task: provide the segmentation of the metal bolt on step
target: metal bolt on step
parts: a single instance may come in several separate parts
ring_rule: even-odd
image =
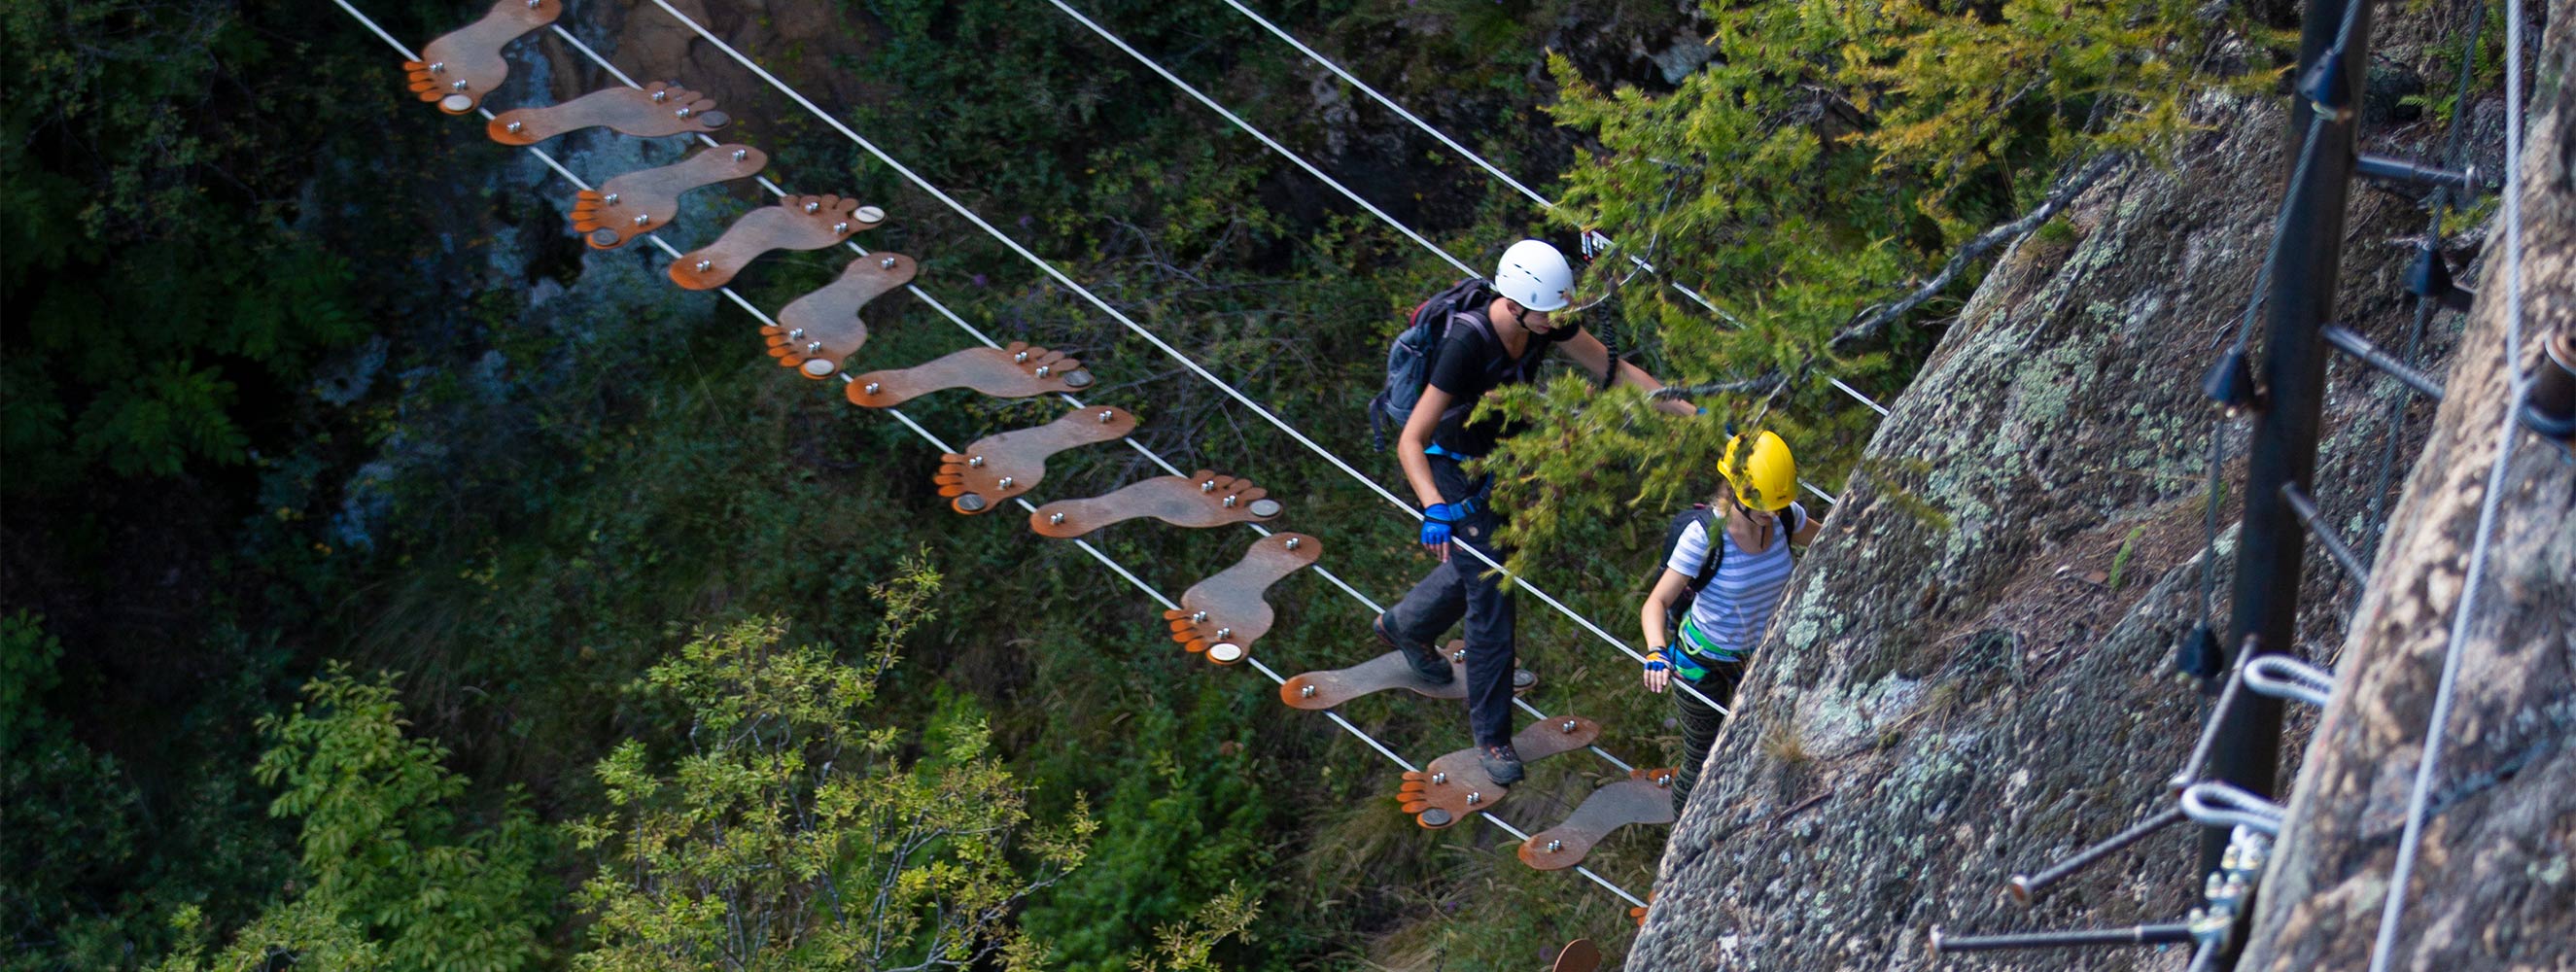
[[[1574,733],[1578,726],[1578,722],[1570,719],[1563,722],[1560,727],[1562,732],[1569,734]]]
[[[1431,780],[1432,784],[1437,785],[1445,784],[1446,780],[1446,776],[1445,772],[1436,772],[1432,774]]]
[[[602,198],[604,203],[612,205],[617,204],[620,198],[620,194],[616,193],[606,193]]]
[[[1200,487],[1202,493],[1212,493],[1216,485],[1214,479],[1201,482]]]
[[[1219,640],[1224,640],[1229,638],[1232,632],[1231,627],[1220,627],[1217,632],[1215,637]]]
[[[1230,495],[1222,501],[1223,508],[1233,508],[1238,505],[1239,497],[1234,495]]]
[[[823,346],[820,342],[809,342],[806,346],[806,354],[811,355],[819,353]]]
[[[1015,477],[1005,476],[1000,479],[997,483],[997,488],[1004,489],[1010,489],[1015,483]],[[1054,515],[1060,520],[1062,513]]]
[[[650,220],[649,214],[639,213],[634,217],[633,221],[634,225],[641,226],[646,225]]]
[[[1301,545],[1301,538],[1291,536],[1285,539],[1284,548],[1290,550],[1295,550]]]
[[[881,259],[880,264],[881,269],[892,269],[896,266],[897,260],[893,257],[889,256]]]
[[[1208,612],[1204,610],[1198,610],[1190,616],[1193,623],[1200,623],[1205,622],[1208,618]]]
[[[1547,852],[1553,853],[1562,850],[1562,843],[1561,839],[1551,839],[1546,847]]]
[[[1312,698],[1316,693],[1316,686],[1309,684],[1300,687],[1301,698]]]
[[[695,265],[696,272],[704,273],[710,270],[712,266],[711,260],[701,259]]]
[[[666,90],[652,92],[651,99],[654,103],[661,103],[667,101],[670,93]]]
[[[689,118],[693,113],[693,109],[689,107],[684,106],[675,110],[675,116],[681,118]]]
[[[967,464],[968,468],[981,468],[985,463],[985,459],[980,454],[969,458]]]
[[[1034,370],[1034,376],[1038,378],[1047,378],[1051,373],[1051,366],[1041,365]]]
[[[1469,795],[1466,802],[1470,807],[1481,803],[1481,791],[1472,791]]]
[[[455,91],[461,92],[468,89],[468,82],[460,79],[453,83],[452,88]]]
[[[429,71],[433,73],[444,73],[447,65],[443,62],[434,62],[429,65]]]
[[[863,388],[863,394],[872,396],[878,394],[882,384],[878,382],[870,382]]]
[[[1061,512],[1050,514],[1049,521],[1050,525],[1060,525],[1064,519],[1064,514]]]
[[[1111,422],[1114,417],[1114,411],[1109,409],[1105,409],[1098,413],[1098,421],[1104,424]]]
[[[787,336],[792,340],[801,339],[805,336],[805,331],[801,328],[794,328],[789,331]]]
[[[820,208],[820,203],[816,201],[809,201],[803,205],[803,211],[809,214],[817,213]]]
[[[737,162],[747,160],[748,149],[736,149],[732,154],[732,159]]]
[[[513,121],[506,126],[506,130],[512,134],[516,134],[521,133],[524,127],[523,122]]]
[[[845,221],[835,223],[833,231],[836,235],[841,234],[846,234],[850,232],[850,224]]]
[[[1025,363],[1029,357],[1029,352],[1024,350],[1014,354],[1013,361],[1016,363]]]

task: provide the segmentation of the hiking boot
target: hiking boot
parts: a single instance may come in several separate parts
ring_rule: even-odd
[[[1385,617],[1381,614],[1372,623],[1373,632],[1382,643],[1402,655],[1418,676],[1433,685],[1446,685],[1454,680],[1454,674],[1448,660],[1439,652],[1426,645],[1408,643],[1400,640],[1386,626]]]
[[[1516,784],[1524,778],[1523,766],[1513,747],[1508,743],[1498,745],[1481,747],[1479,751],[1480,766],[1495,784],[1505,786]]]

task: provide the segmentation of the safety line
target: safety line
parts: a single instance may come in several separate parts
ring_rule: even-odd
[[[1288,152],[1289,149],[1261,129],[1257,129],[1232,111],[1226,111],[1226,107],[1216,102],[1216,98],[1210,98],[1192,85],[1180,79],[1180,75],[1174,75],[1149,57],[1144,57],[1144,53],[1128,45],[1128,41],[1117,34],[1112,34],[1086,15],[1082,15],[1082,10],[1076,10],[1062,0],[1046,0],[1046,3],[1054,3],[1056,10],[1064,10],[1064,14],[1085,26],[1104,41],[1108,41],[1120,49],[1156,75],[1162,75],[1162,79],[1172,84],[1172,88],[1179,88],[1191,98],[1198,98],[1198,102],[1208,107],[1208,111],[1215,111],[1226,117],[1226,121],[1233,121],[1237,129],[1244,129],[1244,133],[1270,147],[1270,152],[1278,152],[1278,156],[1289,162],[1296,162],[1296,168],[1301,168],[1314,177],[1324,181],[1324,186],[1332,186],[1337,193],[1342,193],[1342,199],[1349,199],[1369,211],[1398,232],[1409,237],[1427,250],[1431,250],[1467,276],[1484,276],[1484,273],[1477,273],[1463,263],[1458,263],[1458,259],[1442,248],[1438,248],[1413,229],[1396,221],[1396,217],[1388,217],[1387,213],[1364,199],[1360,199],[1360,193],[1352,193],[1352,191],[1330,175],[1324,175],[1324,171],[1314,167],[1314,162],[1308,162],[1294,152]],[[1512,183],[1512,188],[1516,188],[1524,196],[1529,196],[1547,209],[1556,209],[1556,204],[1530,190],[1527,186],[1522,186],[1507,175],[1502,175],[1502,170],[1497,170],[1491,162],[1486,162],[1483,157],[1478,157],[1458,146],[1458,142],[1453,142],[1438,131],[1432,131],[1429,126],[1421,126],[1426,131],[1431,131],[1440,141],[1459,152],[1463,152],[1495,175],[1501,175],[1505,183]],[[1358,85],[1358,77],[1350,77],[1350,72],[1341,72],[1340,65],[1321,61],[1321,54],[1317,54],[1305,44],[1297,44],[1295,39],[1288,39],[1288,35],[1277,26],[1270,26],[1270,21],[1262,21],[1259,15],[1252,15],[1252,10],[1246,10],[1240,5],[1236,5],[1236,10],[1243,10],[1245,15],[1250,15],[1269,29],[1271,34],[1277,34],[1288,40],[1288,44],[1296,44],[1301,51],[1332,68],[1333,75],[1341,75],[1353,85]],[[1878,415],[1887,415],[1886,407],[1880,407],[1877,402],[1871,402],[1867,394],[1861,394],[1847,384],[1842,384],[1842,379],[1833,379],[1829,375],[1829,382],[1834,382],[1834,387],[1838,387],[1870,407],[1878,411]],[[1683,294],[1689,294],[1700,303],[1700,307],[1708,307],[1708,312],[1713,312],[1713,315],[1727,315],[1694,290],[1680,284],[1671,284]],[[1628,255],[1628,260],[1632,260],[1640,268],[1646,268],[1646,271],[1655,271],[1651,266],[1646,266],[1646,261],[1636,255]],[[1378,95],[1375,88],[1368,88],[1368,85],[1359,85],[1379,100],[1391,106],[1386,99],[1386,95]],[[1404,107],[1395,109],[1417,124],[1422,124],[1422,119],[1414,119],[1411,111],[1404,111]],[[1610,364],[1610,369],[1618,369],[1618,360]],[[1819,490],[1819,495],[1824,495],[1824,490]],[[1234,0],[1226,0],[1226,3],[1234,3]]]
[[[1237,0],[1223,0],[1227,5],[1305,55],[1317,64],[1359,89],[1382,106],[1394,112],[1459,155],[1545,209],[1557,210],[1558,203],[1524,185],[1493,163],[1453,139]],[[1743,326],[1702,294],[1676,280],[1666,279],[1667,285],[1701,305],[1704,309],[1739,328]],[[1883,417],[1889,414],[1887,408],[1835,377],[1827,375],[1828,382]],[[1630,253],[1624,255],[1636,268],[1659,277],[1664,276],[1641,256]]]
[[[552,31],[629,88],[641,90],[642,86],[598,52],[557,23]],[[1376,614],[1384,614],[1384,608],[1344,579],[1316,563],[1309,568]],[[989,347],[1001,346],[940,304],[914,284],[906,284],[906,289],[939,309],[951,321]],[[1131,436],[1120,437],[1125,444],[1172,475],[1181,477],[1188,474]],[[1635,767],[1597,744],[1586,747],[1597,757],[1626,773]],[[1516,695],[1513,699],[1514,706],[1543,722],[1551,717]],[[777,197],[786,198],[788,194],[765,176],[756,176],[758,183]],[[1079,409],[1091,407],[1069,393],[1060,393],[1057,397]],[[1259,523],[1246,521],[1244,525],[1265,538],[1274,533]],[[843,244],[864,257],[870,252],[850,239]],[[721,144],[703,132],[695,136],[709,148]],[[929,439],[928,433],[901,415],[896,416]],[[946,454],[955,454],[959,451],[932,438]],[[1165,608],[1179,611],[1179,606],[1165,601]],[[845,382],[852,379],[845,373],[841,374]]]
[[[2518,412],[2529,390],[2521,357],[2520,174],[2522,159],[2522,5],[2507,1],[2506,46],[2505,176],[2502,203],[2505,241],[2505,313],[2507,321],[2503,362],[2507,389],[2497,436],[2497,456],[2489,472],[2456,615],[2453,621],[2425,741],[2408,800],[2407,813],[2374,944],[2370,972],[2385,972],[2393,956],[2404,912],[2408,886],[2428,810],[2431,787],[2438,769],[2461,658],[2468,638],[2507,473],[2517,440]]]
[[[1076,537],[1074,544],[1170,610],[1178,610],[1178,605],[1089,542]],[[1409,772],[1419,769],[1336,711],[1325,710],[1330,720]],[[416,54],[346,0],[332,1],[410,61],[419,59]],[[532,145],[522,147],[567,181],[584,191],[594,188],[544,151]],[[1574,870],[1637,907],[1644,907],[1647,902],[1580,864]],[[896,408],[883,409],[944,453],[955,452],[945,442]],[[775,320],[735,292],[729,285],[717,289],[724,296],[769,327],[777,327]],[[1528,835],[1488,810],[1479,812],[1483,818],[1525,843]],[[653,232],[642,235],[674,260],[683,254]],[[1256,659],[1253,666],[1278,684],[1284,685],[1286,679]],[[1038,508],[1023,497],[1015,501],[1032,514]],[[488,121],[494,116],[491,110],[478,107],[477,112]],[[854,380],[845,374],[844,381]]]
[[[2369,545],[2374,563],[2383,544],[2388,491],[2402,438],[2402,420],[2412,394],[2401,388],[2390,400],[2383,436],[2382,458],[2375,475],[2365,518],[2368,534],[2361,539]],[[2461,53],[2453,103],[2453,115],[2447,131],[2443,166],[2450,171],[2460,171],[2465,143],[2465,111],[2479,42],[2483,35],[2484,4],[2482,0],[2471,7],[2467,37]],[[2446,184],[2434,190],[2425,236],[2425,259],[2440,261],[2441,228],[2455,195]],[[2429,295],[2419,296],[2403,354],[2396,360],[2413,365],[2419,352],[2425,330],[2440,301]],[[2356,610],[2361,597],[2356,593]],[[2366,588],[2366,576],[2359,586]]]
[[[651,0],[657,6],[918,187],[952,209],[1075,294],[1101,310],[1196,375],[1222,391],[1355,480],[1369,488],[1396,509],[1419,521],[1424,514],[1323,446],[1143,326],[1002,231],[867,139],[695,20],[665,0]],[[1462,545],[1456,547],[1498,572],[1640,664],[1644,655],[1475,548]],[[1675,686],[1723,714],[1732,711],[1688,685]]]
[[[1399,221],[1251,125],[1237,115],[1163,67],[1061,0],[1047,0],[1055,7],[1175,86],[1318,179],[1470,277],[1483,277],[1475,269]]]

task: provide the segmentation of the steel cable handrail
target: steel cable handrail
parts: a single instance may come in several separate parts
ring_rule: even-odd
[[[1171,609],[1179,608],[1176,603],[1089,542],[1076,537],[1074,544],[1157,602]],[[1334,710],[1325,710],[1329,719],[1408,772],[1418,768]],[[418,56],[347,0],[332,1],[407,59],[416,60]],[[525,149],[558,175],[584,191],[593,188],[540,148],[524,145]],[[948,444],[897,408],[886,408],[888,412],[931,445],[945,452],[954,452]],[[776,327],[776,321],[726,285],[716,291],[766,326]],[[1647,903],[1587,867],[1577,866],[1574,870],[1637,907]],[[1529,835],[1488,811],[1478,811],[1490,823],[1525,842]],[[641,235],[674,260],[683,254],[653,232]],[[1254,659],[1253,666],[1279,685],[1286,681],[1276,671]],[[1023,497],[1014,501],[1032,513],[1038,508]],[[493,117],[489,109],[476,109],[487,120]]]
[[[1396,509],[1418,521],[1424,514],[1280,417],[1067,275],[864,137],[698,22],[665,0],[651,2],[906,179],[947,206],[1063,286],[1108,315],[1190,371],[1257,414],[1291,438],[1372,491]],[[1457,548],[1512,580],[1518,586],[1642,665],[1644,655],[1554,597],[1474,548],[1462,546]],[[1732,711],[1690,686],[1675,686],[1725,715]]]
[[[640,90],[643,86],[587,44],[556,23],[551,30],[602,69],[629,87]],[[906,284],[904,289],[929,304],[965,332],[989,348],[1000,348],[997,342],[932,297],[916,284]],[[1308,568],[1375,614],[1383,613],[1383,607],[1340,576],[1316,563]],[[1186,477],[1187,473],[1130,435],[1118,440],[1172,475]],[[1594,755],[1623,772],[1633,771],[1634,766],[1597,744],[1585,747]],[[1540,721],[1551,717],[1516,694],[1512,700],[1515,707]],[[765,176],[755,176],[757,182],[773,195],[784,198],[789,194]],[[1091,407],[1071,394],[1059,393],[1057,397],[1077,408]],[[1247,522],[1242,525],[1267,538],[1274,532],[1258,523]],[[863,257],[870,252],[853,240],[844,240],[844,246]],[[710,148],[720,144],[708,134],[698,133],[695,138]],[[955,452],[943,446],[943,452]],[[844,381],[851,380],[845,372]]]

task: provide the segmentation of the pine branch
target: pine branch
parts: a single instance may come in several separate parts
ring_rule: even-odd
[[[2098,156],[2054,190],[2040,205],[2015,220],[1991,228],[1962,246],[1935,276],[1898,301],[1865,309],[1855,320],[1826,343],[1829,350],[1871,336],[1947,287],[1967,265],[1996,247],[2022,238],[2058,214],[2073,200],[2128,160],[2128,154],[2116,152]],[[1670,385],[1651,394],[1655,398],[1694,398],[1725,394],[1764,393],[1775,396],[1788,382],[1777,369],[1752,378],[1687,385]],[[1802,383],[1812,372],[1821,355],[1809,354],[1795,370]]]
[[[1946,288],[1967,265],[1998,246],[2020,239],[2062,211],[2072,200],[2128,160],[2127,153],[2111,152],[2097,157],[2053,191],[2040,205],[2016,220],[1990,228],[1958,249],[1934,277],[1895,303],[1880,305],[1866,310],[1827,343],[1827,348],[1838,348],[1850,342],[1872,337],[1887,325]]]

